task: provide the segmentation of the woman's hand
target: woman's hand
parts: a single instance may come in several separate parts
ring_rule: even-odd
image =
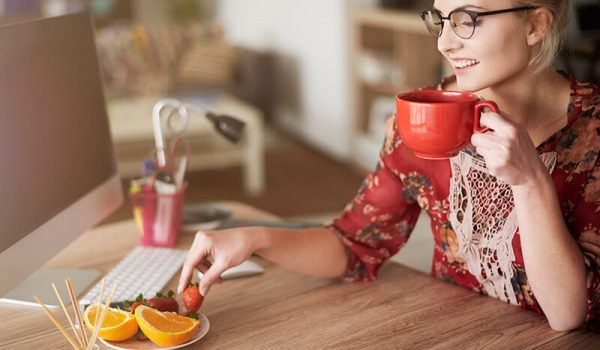
[[[486,112],[482,114],[480,122],[482,126],[486,126],[491,130],[484,133],[474,133],[471,138],[471,142],[479,154],[483,156],[490,173],[506,183],[513,186],[523,185],[533,183],[539,178],[540,174],[547,174],[546,169],[537,152],[530,137],[525,129],[493,112]]]
[[[187,285],[191,279],[194,267],[204,273],[199,285],[200,293],[205,296],[214,282],[220,280],[220,276],[226,269],[240,264],[249,258],[252,253],[256,250],[254,239],[257,235],[250,233],[248,228],[233,229],[220,231],[199,231],[196,235],[186,258],[179,281],[178,290],[180,293]]]

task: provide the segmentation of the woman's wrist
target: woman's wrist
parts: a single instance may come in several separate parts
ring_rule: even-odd
[[[269,248],[272,244],[272,236],[269,229],[264,227],[253,227],[247,229],[250,231],[248,235],[249,239],[249,244],[252,252],[258,252],[265,249]]]
[[[540,167],[538,167],[532,171],[530,176],[528,176],[528,180],[520,184],[511,186],[514,193],[516,196],[517,192],[524,193],[530,193],[542,190],[545,191],[551,188],[553,190],[555,189],[553,181],[547,169],[544,164],[540,160]]]

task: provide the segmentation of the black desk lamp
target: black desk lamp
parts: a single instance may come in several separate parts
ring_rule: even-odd
[[[189,114],[196,114],[206,117],[213,125],[216,131],[230,141],[235,143],[241,139],[245,125],[243,121],[231,116],[212,112],[203,107],[187,103],[183,103],[175,99],[168,98],[159,101],[154,105],[153,112],[153,124],[156,147],[156,157],[159,167],[164,167],[166,163],[165,154],[163,133],[162,131],[164,126],[169,136],[175,137],[183,134],[189,123]],[[199,206],[184,206],[183,220],[185,224],[187,220],[198,221],[202,217],[202,221],[219,219],[219,220],[227,218],[230,214],[229,210],[216,208],[209,204]],[[176,123],[171,117],[175,115],[179,117]]]
[[[216,130],[223,136],[232,142],[237,142],[241,139],[245,123],[233,117],[226,115],[213,113],[213,112],[208,111],[205,115],[213,124]]]

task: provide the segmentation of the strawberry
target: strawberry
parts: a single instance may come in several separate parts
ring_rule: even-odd
[[[137,301],[133,303],[132,303],[130,307],[129,306],[129,311],[132,313],[134,313],[136,308],[141,305],[145,305],[146,302],[144,301]]]
[[[146,302],[148,306],[162,312],[168,311],[173,312],[178,312],[179,306],[177,302],[173,297],[175,294],[173,291],[169,290],[166,296],[161,293],[157,293],[155,298],[150,299]]]
[[[140,305],[145,305],[147,304],[147,300],[144,298],[142,293],[140,293],[136,298],[134,301],[127,300],[125,301],[125,305],[129,307],[129,311],[132,313],[134,313],[136,308]]]
[[[201,306],[203,302],[204,298],[199,292],[198,283],[194,284],[190,283],[187,288],[183,291],[182,296],[183,302],[188,312],[192,312],[194,313],[198,311]]]

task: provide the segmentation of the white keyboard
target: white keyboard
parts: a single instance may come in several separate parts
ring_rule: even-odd
[[[161,291],[176,273],[178,273],[184,262],[187,252],[184,250],[165,248],[138,246],[122,259],[105,277],[105,287],[104,298],[106,298],[115,282],[117,287],[112,300],[113,303],[120,303],[126,300],[133,300],[141,293],[147,298],[153,298],[156,293]],[[97,301],[99,297],[101,288],[101,280],[78,302],[82,305],[89,305]]]

